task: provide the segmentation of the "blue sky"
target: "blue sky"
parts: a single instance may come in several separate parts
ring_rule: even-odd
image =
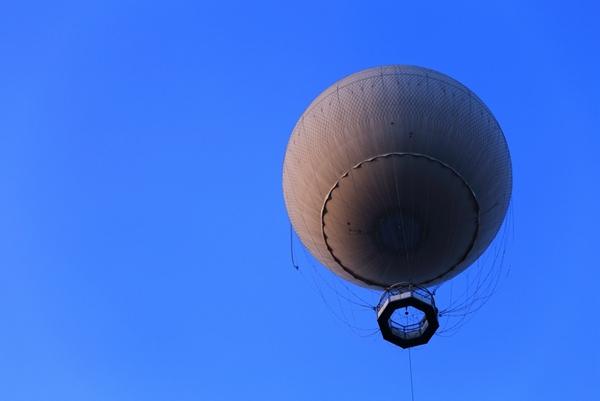
[[[416,400],[600,400],[600,327],[597,317],[599,195],[600,55],[599,7],[593,2],[296,2],[120,2],[15,2],[3,5],[0,24],[0,399],[8,401],[184,400],[344,400],[409,399],[407,353],[376,337],[361,338],[335,319],[307,281],[289,265],[289,225],[281,191],[281,168],[286,142],[297,117],[321,90],[348,73],[380,64],[418,64],[445,72],[469,86],[488,104],[503,127],[512,152],[514,173],[514,235],[506,258],[511,270],[490,302],[452,338],[439,338],[412,352]]]

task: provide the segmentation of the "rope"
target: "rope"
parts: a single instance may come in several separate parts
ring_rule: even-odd
[[[297,264],[295,260],[293,242],[293,230],[291,222],[290,225],[290,251],[292,266],[297,270],[299,270],[299,266]]]
[[[414,395],[413,376],[412,366],[411,351],[409,347],[408,349],[409,369],[410,375],[410,379],[411,397],[412,401],[414,401]]]

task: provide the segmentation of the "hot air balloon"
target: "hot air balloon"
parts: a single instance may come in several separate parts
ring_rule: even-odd
[[[455,277],[474,263],[492,242],[504,220],[511,196],[512,182],[511,160],[506,140],[498,123],[486,105],[469,89],[454,79],[433,70],[414,66],[393,65],[367,69],[344,78],[323,91],[307,108],[296,123],[288,143],[283,168],[283,188],[285,203],[292,226],[303,244],[320,263],[345,280],[357,285],[383,291],[376,313],[383,338],[404,348],[427,343],[439,326],[437,309],[431,287]],[[394,313],[410,308],[418,313],[417,321],[399,322]]]

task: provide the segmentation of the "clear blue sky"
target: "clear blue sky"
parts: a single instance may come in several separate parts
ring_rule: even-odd
[[[594,2],[362,2],[211,2],[193,1],[137,2],[120,0],[89,2],[13,2],[3,4],[0,21],[0,399],[4,401],[237,400],[409,400],[407,353],[375,337],[363,339],[335,320],[309,285],[290,267],[288,222],[281,192],[281,165],[291,127],[313,97],[338,78],[369,66],[397,63],[422,65],[447,73],[469,86],[490,106],[504,129],[513,155],[515,236],[507,256],[511,271],[492,300],[455,337],[439,338],[412,353],[416,400],[600,400],[599,255],[600,47],[599,10]]]

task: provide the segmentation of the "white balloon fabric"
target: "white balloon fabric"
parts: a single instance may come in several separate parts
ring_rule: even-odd
[[[398,283],[430,286],[451,278],[471,265],[488,247],[502,224],[511,197],[512,174],[509,150],[500,126],[490,111],[476,95],[454,79],[435,71],[415,66],[382,66],[361,71],[335,83],[313,101],[297,122],[288,144],[283,169],[283,186],[286,205],[292,224],[302,242],[321,263],[342,277],[357,284],[373,288],[387,288]]]

